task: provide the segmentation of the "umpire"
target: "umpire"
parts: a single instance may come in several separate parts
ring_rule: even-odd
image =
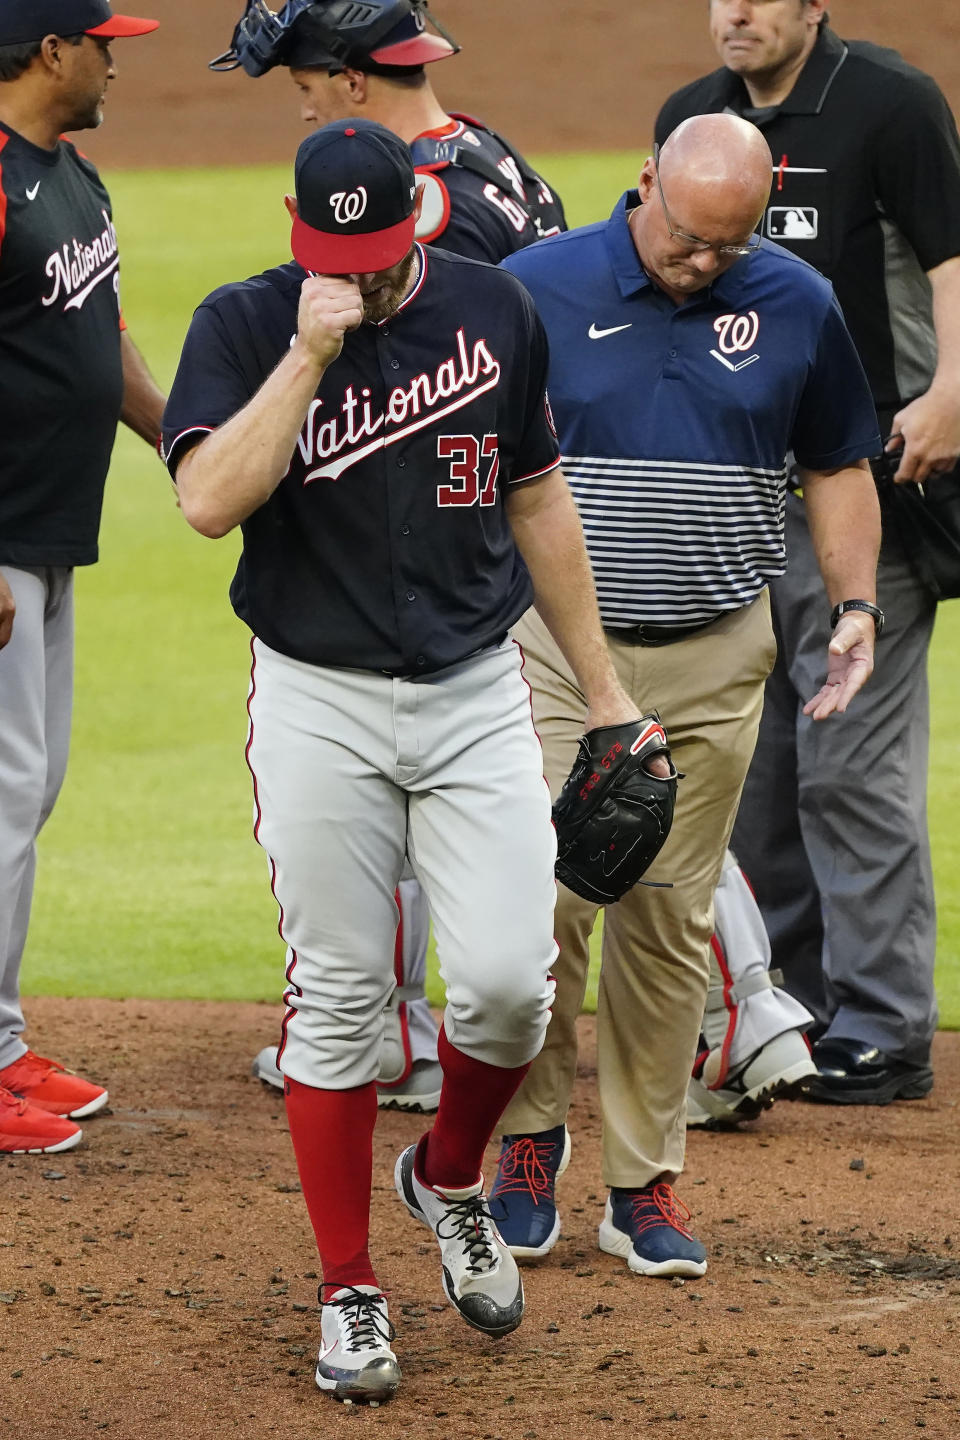
[[[780,654],[767,691],[757,750],[745,791],[733,845],[753,883],[787,987],[820,1021],[812,1095],[823,1102],[880,1104],[925,1095],[931,1088],[930,1048],[937,1019],[933,977],[936,925],[926,809],[929,714],[926,665],[936,603],[907,562],[890,511],[885,511],[876,591],[887,619],[870,704],[854,707],[841,726],[814,727],[800,710],[831,626],[800,499],[789,495],[786,519],[787,573],[770,586]],[[870,383],[882,434],[900,457],[896,480],[938,483],[960,453],[960,150],[955,123],[937,85],[894,52],[863,41],[842,41],[829,26],[824,0],[711,0],[709,27],[724,67],[671,96],[658,117],[655,136],[661,143],[687,116],[729,110],[757,123],[773,151],[773,181],[762,232],[821,270],[833,282]]]

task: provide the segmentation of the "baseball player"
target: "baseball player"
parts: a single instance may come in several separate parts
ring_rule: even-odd
[[[711,939],[710,977],[700,1043],[687,1093],[686,1124],[688,1128],[728,1129],[756,1117],[778,1097],[789,1098],[799,1094],[815,1071],[805,1033],[815,1017],[783,988],[783,973],[771,967],[771,948],[762,916],[749,883],[734,854],[728,849],[714,897],[714,933]]]
[[[495,263],[542,237],[566,229],[562,205],[547,183],[507,141],[474,119],[447,113],[437,100],[424,66],[456,54],[458,47],[444,31],[432,35],[425,26],[433,20],[423,0],[371,0],[360,19],[336,0],[294,0],[273,17],[260,5],[250,3],[235,32],[231,49],[211,64],[216,70],[238,66],[257,76],[277,65],[286,65],[301,96],[303,120],[315,126],[349,115],[363,115],[388,127],[411,146],[423,198],[416,238],[452,252]],[[424,992],[429,924],[428,910],[416,879],[406,878],[397,889],[400,918],[394,953],[397,985],[388,1004],[378,1096],[380,1105],[424,1112],[435,1110],[441,1081],[434,1024]],[[253,1062],[253,1074],[267,1083],[282,1087],[275,1044],[263,1048]]]
[[[379,1403],[393,1395],[400,1378],[387,1306],[367,1248],[372,1154],[384,1005],[394,984],[391,950],[397,922],[395,890],[407,857],[430,902],[448,1002],[438,1044],[443,1081],[435,1124],[397,1162],[395,1182],[405,1206],[438,1237],[446,1296],[469,1324],[494,1337],[511,1332],[523,1316],[520,1274],[490,1217],[479,1167],[498,1118],[542,1044],[552,996],[555,841],[520,651],[506,632],[532,599],[581,681],[592,726],[638,718],[606,655],[580,524],[563,477],[545,396],[546,342],[529,297],[511,275],[414,242],[421,197],[408,149],[389,129],[352,117],[314,131],[297,153],[291,264],[217,291],[200,306],[190,327],[164,422],[164,451],[188,522],[211,538],[242,526],[243,548],[230,597],[253,632],[247,756],[254,783],[256,835],[267,853],[289,961],[280,1057],[292,1140],[322,1263],[319,1386],[338,1398]]]
[[[119,255],[109,196],[93,165],[63,134],[100,125],[107,88],[117,74],[109,46],[115,38],[149,33],[158,22],[113,13],[105,0],[2,0],[0,7],[0,1154],[59,1152],[76,1146],[83,1136],[77,1121],[104,1109],[108,1091],[27,1048],[18,982],[32,903],[37,836],[54,805],[65,773],[72,711],[73,568],[95,563],[104,486],[119,418],[152,444],[157,441],[164,400],[122,324],[118,299]]]

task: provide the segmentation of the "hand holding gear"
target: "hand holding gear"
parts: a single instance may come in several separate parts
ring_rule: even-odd
[[[581,897],[602,904],[614,904],[641,878],[661,849],[671,828],[679,773],[672,764],[666,734],[655,711],[632,723],[595,728],[581,738],[577,759],[552,810],[558,845],[556,878]],[[660,755],[669,762],[670,775],[663,779],[649,772],[649,762]]]

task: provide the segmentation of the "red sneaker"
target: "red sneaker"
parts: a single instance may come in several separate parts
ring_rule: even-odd
[[[90,1115],[101,1109],[108,1101],[108,1091],[68,1071],[60,1063],[39,1056],[28,1050],[22,1057],[0,1071],[0,1086],[28,1100],[31,1105],[54,1115],[76,1119]]]
[[[46,1154],[71,1149],[82,1140],[82,1130],[67,1119],[53,1114],[0,1086],[0,1154]]]

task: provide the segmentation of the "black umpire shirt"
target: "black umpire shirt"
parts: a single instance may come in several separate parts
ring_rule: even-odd
[[[559,462],[559,449],[546,404],[547,341],[531,299],[516,278],[485,264],[418,245],[421,275],[395,315],[347,333],[341,354],[324,373],[283,479],[269,499],[243,522],[243,551],[230,593],[236,612],[269,647],[307,663],[422,675],[444,668],[499,640],[533,601],[532,585],[505,514],[504,495],[511,486],[549,473]],[[216,292],[201,304],[193,318],[163,419],[163,450],[173,476],[186,447],[233,416],[255,394],[288,350],[297,331],[297,308],[305,271],[290,263]]]
[[[940,89],[928,75],[906,64],[897,52],[862,41],[843,42],[825,24],[792,91],[778,107],[754,110],[742,79],[724,67],[676,92],[662,107],[654,131],[661,144],[678,124],[692,115],[729,111],[755,122],[769,143],[773,159],[773,183],[762,232],[820,269],[833,283],[868,376],[877,408],[884,419],[929,388],[937,361],[931,291],[926,272],[960,253],[960,144],[955,123]]]
[[[0,562],[16,566],[72,566],[95,562],[104,487],[122,401],[117,242],[107,193],[94,166],[64,139],[51,151],[36,146],[0,123]]]

